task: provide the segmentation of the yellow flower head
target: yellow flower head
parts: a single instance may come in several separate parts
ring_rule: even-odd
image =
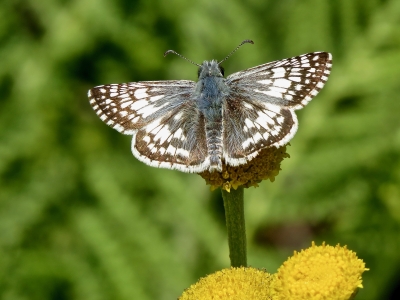
[[[345,247],[338,246],[334,247],[327,245],[316,246],[313,242],[311,247],[298,253],[295,252],[279,269],[271,285],[274,300],[331,300],[344,300],[351,299],[360,287],[362,288],[361,274],[366,271],[365,264],[362,260],[357,258],[356,254]]]
[[[246,268],[242,267],[240,268],[234,268],[224,269],[201,279],[185,291],[179,299],[180,300],[260,300],[268,300],[270,292],[269,288],[271,275],[264,271],[249,267]]]
[[[283,159],[290,156],[286,151],[286,146],[278,148],[272,147],[261,150],[257,156],[245,164],[234,167],[233,166],[229,166],[223,163],[222,168],[222,172],[213,172],[205,171],[198,174],[205,179],[207,184],[211,185],[211,189],[213,190],[219,187],[229,192],[231,188],[237,189],[240,186],[248,187],[252,186],[256,186],[263,180],[269,179],[273,182],[281,169],[280,170],[280,165]]]

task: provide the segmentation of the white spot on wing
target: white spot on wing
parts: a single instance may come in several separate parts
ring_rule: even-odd
[[[288,79],[292,81],[299,82],[301,82],[301,78],[299,77],[289,77]]]
[[[182,112],[178,112],[174,117],[174,120],[178,120],[176,121],[180,120],[183,115],[183,113]]]
[[[112,127],[115,129],[120,132],[123,132],[125,130],[124,127],[118,124],[116,124]]]
[[[153,96],[149,98],[150,102],[154,102],[163,98],[165,96],[163,95],[156,95],[158,96]]]
[[[272,86],[270,87],[270,91],[274,92],[283,93],[281,94],[286,93],[287,89],[285,88],[278,87]]]
[[[286,79],[276,79],[273,84],[274,84],[274,86],[285,88],[289,88],[291,85],[291,81],[290,81]]]
[[[123,103],[119,106],[122,108],[123,109],[129,106],[134,102],[132,101],[128,101]]]
[[[268,79],[264,79],[266,80],[261,80],[256,82],[263,84],[268,85],[272,84],[272,80]]]
[[[143,141],[145,141],[148,145],[151,140],[149,136],[145,136],[143,139]]]
[[[253,109],[253,106],[246,102],[245,101],[243,105],[245,105],[243,106],[249,109]]]
[[[293,100],[293,96],[291,95],[285,95],[285,99],[290,101]]]
[[[140,88],[142,89],[138,89],[134,92],[134,96],[138,99],[145,98],[149,96],[146,92],[147,90],[147,88]]]
[[[151,132],[160,125],[160,119],[156,119],[156,120],[152,122],[146,126],[146,132],[150,132],[149,133]]]
[[[138,110],[146,106],[147,104],[148,106],[148,101],[146,100],[140,100],[138,101],[137,101],[132,104],[130,108],[133,110]]]
[[[271,70],[275,73],[285,73],[286,71],[286,69],[282,67],[278,68],[275,68]]]
[[[189,157],[189,151],[186,150],[181,148],[178,148],[176,151],[176,155],[179,155],[185,157]]]
[[[268,103],[265,106],[266,110],[263,112],[267,113],[269,111],[276,113],[275,115],[274,113],[274,117],[276,114],[280,114],[281,108],[279,106]]]
[[[249,129],[250,128],[255,127],[253,122],[251,121],[249,120],[251,119],[246,118],[245,121],[245,123]]]
[[[172,155],[172,156],[175,155],[176,149],[174,146],[171,145],[170,144],[166,150],[166,153]]]
[[[262,135],[258,132],[255,134],[254,134],[253,138],[255,142],[257,142],[262,139],[263,139]]]
[[[178,139],[180,138],[183,133],[182,129],[180,128],[174,133],[173,137],[174,137]]]
[[[168,125],[165,125],[161,127],[161,128],[158,132],[154,137],[154,140],[157,141],[159,140],[160,142],[158,143],[162,144],[170,137],[171,133]]]
[[[253,143],[253,139],[251,138],[249,138],[245,140],[242,144],[243,149],[249,148],[248,147],[249,145]]]
[[[269,128],[267,124],[274,124],[274,121],[266,114],[260,111],[259,113],[258,111],[258,119],[257,117],[256,122],[266,129],[270,129]]]
[[[260,92],[270,96],[278,98],[282,98],[283,97],[282,93],[277,92],[273,91],[258,91],[256,92]]]
[[[303,99],[308,102],[309,101],[312,99],[310,96],[307,96]]]

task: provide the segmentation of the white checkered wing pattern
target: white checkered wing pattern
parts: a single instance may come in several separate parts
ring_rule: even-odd
[[[332,55],[325,52],[315,52],[268,63],[235,73],[227,77],[227,84],[230,88],[231,93],[224,103],[224,160],[232,165],[239,165],[256,156],[261,149],[273,146],[277,147],[286,144],[296,133],[298,125],[294,110],[302,108],[317,94],[327,81],[332,65]]]
[[[192,95],[195,84],[193,81],[180,80],[178,81],[163,81],[137,82],[122,84],[114,84],[99,86],[89,90],[88,95],[90,103],[97,114],[105,123],[122,133],[132,135],[132,151],[136,158],[151,166],[175,169],[186,172],[199,172],[205,170],[207,162],[207,149],[204,128],[204,118],[199,112],[196,106],[196,102],[192,100]]]
[[[129,83],[104,85],[95,87],[89,90],[88,95],[90,103],[97,114],[103,122],[120,132],[124,134],[131,135],[138,129],[148,124],[156,119],[169,113],[177,107],[188,101],[195,85],[193,81],[180,80],[178,81],[163,81],[135,82]]]

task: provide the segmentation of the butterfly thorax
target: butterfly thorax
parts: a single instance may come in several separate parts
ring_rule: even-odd
[[[223,102],[229,93],[229,88],[226,84],[223,75],[223,70],[216,61],[212,60],[213,61],[204,61],[199,70],[199,79],[196,85],[195,92],[195,97],[199,111],[201,112],[204,117],[208,152],[210,159],[210,171],[215,170],[222,171],[222,136],[223,132],[222,115],[222,110]]]

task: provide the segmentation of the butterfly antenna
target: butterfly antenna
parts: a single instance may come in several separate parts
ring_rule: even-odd
[[[247,43],[253,44],[255,43],[251,40],[245,40],[239,45],[230,53],[222,60],[217,64],[220,64],[230,57],[233,53],[234,53],[243,45]]]
[[[164,57],[168,56],[167,55],[171,53],[175,54],[189,62],[195,65],[200,67],[200,65],[196,63],[195,63],[189,59],[188,59],[182,55],[178,53],[173,50],[168,50],[164,53]]]

